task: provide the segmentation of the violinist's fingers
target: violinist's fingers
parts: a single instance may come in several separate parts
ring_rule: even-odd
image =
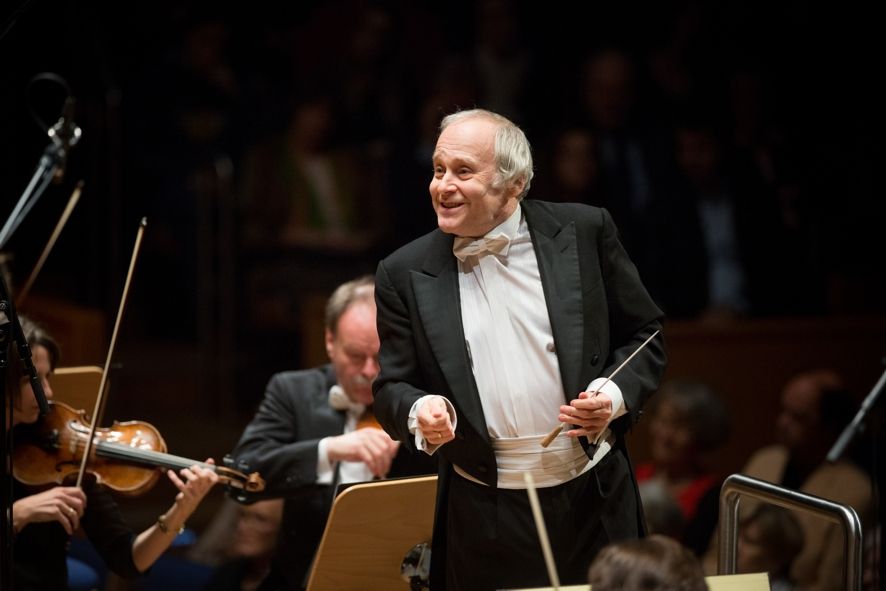
[[[55,487],[45,491],[24,497],[14,502],[12,510],[16,520],[24,527],[32,523],[42,523],[56,521],[60,523],[68,534],[72,534],[79,527],[80,519],[85,510],[85,497],[81,490],[69,487]]]
[[[216,471],[212,469],[201,466],[195,466],[191,469],[202,479],[208,480],[214,485],[218,480],[218,475]],[[204,463],[212,466],[215,464],[213,458],[208,458]]]
[[[63,527],[68,535],[72,535],[76,530],[76,526],[79,521],[75,510],[60,500],[57,504],[55,520],[59,522]]]
[[[198,503],[207,493],[218,480],[218,476],[215,471],[203,467],[198,464],[195,464],[190,467],[182,469],[179,473],[181,477],[176,476],[175,482],[180,491],[176,497],[176,501],[187,500],[188,503]],[[212,463],[211,457],[207,463]]]
[[[181,491],[185,490],[186,485],[172,469],[167,469],[167,475],[174,485]]]
[[[191,469],[195,476],[195,479],[189,482],[189,488],[193,493],[197,499],[201,499],[218,481],[218,474],[213,470],[199,466],[193,466]]]
[[[81,515],[77,510],[72,507],[69,507],[68,516],[71,522],[72,532],[75,532],[79,527]]]
[[[86,496],[82,489],[75,487],[57,487],[58,494],[62,496],[65,504],[75,509],[79,517],[83,515],[87,502]]]
[[[167,470],[167,475],[170,480],[179,490],[175,497],[175,501],[180,501],[185,498],[184,492],[186,485],[171,468]]]

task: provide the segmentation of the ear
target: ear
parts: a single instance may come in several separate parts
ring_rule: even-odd
[[[334,337],[332,333],[329,329],[325,329],[325,346],[328,357],[332,360],[332,355],[334,343]]]
[[[524,189],[525,185],[525,179],[523,176],[518,179],[514,180],[511,187],[513,192],[511,196],[514,198],[519,198]]]

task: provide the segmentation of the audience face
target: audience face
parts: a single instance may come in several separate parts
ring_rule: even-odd
[[[713,189],[717,183],[719,159],[719,147],[716,140],[711,132],[704,130],[682,129],[677,131],[676,138],[677,161],[682,171],[693,186],[700,190]]]
[[[656,408],[650,423],[650,434],[652,439],[651,450],[654,462],[658,465],[663,466],[674,465],[694,456],[696,451],[695,444],[695,438],[689,425],[689,421],[677,407],[669,401],[663,399]]]
[[[626,124],[630,110],[633,104],[634,88],[633,66],[631,60],[623,53],[616,51],[607,51],[594,57],[589,63],[586,74],[585,93],[587,109],[595,125],[605,130],[611,131],[621,128]]]
[[[299,150],[310,154],[320,151],[324,148],[331,132],[332,122],[332,114],[330,105],[323,99],[302,104],[295,108],[290,125],[290,138]]]
[[[440,229],[444,232],[458,236],[477,237],[482,236],[507,219],[516,208],[521,187],[514,186],[498,187],[495,183],[494,140],[497,124],[484,118],[470,118],[450,125],[439,135],[433,159],[434,173],[429,188]]]
[[[376,309],[374,304],[366,301],[357,301],[350,306],[339,319],[336,334],[326,331],[326,349],[335,371],[339,383],[353,402],[370,405],[373,400],[371,385],[379,372],[378,356],[380,344],[376,326]]]
[[[239,516],[233,550],[234,556],[245,558],[259,558],[268,556],[274,551],[283,511],[283,499],[272,499],[270,500],[260,501],[250,505],[243,505],[239,507]]]
[[[578,193],[590,189],[594,184],[597,174],[597,164],[594,140],[590,133],[577,129],[564,132],[557,142],[554,164],[554,173],[562,188],[571,193]]]
[[[17,402],[13,404],[13,426],[20,424],[30,424],[36,422],[39,417],[39,408],[28,377],[23,377],[20,383],[20,388]],[[47,399],[51,399],[53,395],[51,387],[48,379],[52,372],[51,362],[49,353],[45,347],[38,345],[31,346],[32,358],[38,377],[41,381]]]
[[[777,419],[777,435],[779,442],[792,450],[798,449],[815,437],[820,424],[819,408],[821,392],[821,383],[810,375],[802,375],[794,378],[786,386],[781,399],[781,409]]]

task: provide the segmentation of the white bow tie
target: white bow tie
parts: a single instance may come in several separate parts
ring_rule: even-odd
[[[339,385],[333,385],[329,391],[329,404],[333,409],[341,411],[347,411],[360,416],[365,410],[366,406],[360,403],[353,402],[345,392],[343,388]]]
[[[453,254],[462,262],[469,256],[482,254],[486,252],[507,257],[510,243],[510,239],[505,233],[499,233],[493,236],[487,236],[477,239],[473,239],[466,237],[456,237],[453,246]]]

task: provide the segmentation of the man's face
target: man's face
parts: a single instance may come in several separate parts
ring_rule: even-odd
[[[450,125],[439,135],[433,159],[434,173],[429,188],[440,229],[446,233],[468,237],[480,237],[507,219],[516,208],[522,185],[513,185],[506,187],[496,187],[492,185],[496,174],[494,158],[494,138],[497,126],[494,122],[481,118],[471,118]]]
[[[810,443],[815,437],[820,436],[819,429],[820,422],[819,409],[821,391],[820,386],[814,379],[807,377],[798,377],[790,381],[785,388],[782,396],[780,412],[777,419],[777,437],[780,443],[792,450],[796,450]]]
[[[376,308],[373,302],[359,301],[352,304],[339,319],[336,334],[326,331],[326,349],[335,371],[338,382],[352,401],[370,406],[373,400],[371,385],[379,372],[378,356],[380,344],[376,326]]]

